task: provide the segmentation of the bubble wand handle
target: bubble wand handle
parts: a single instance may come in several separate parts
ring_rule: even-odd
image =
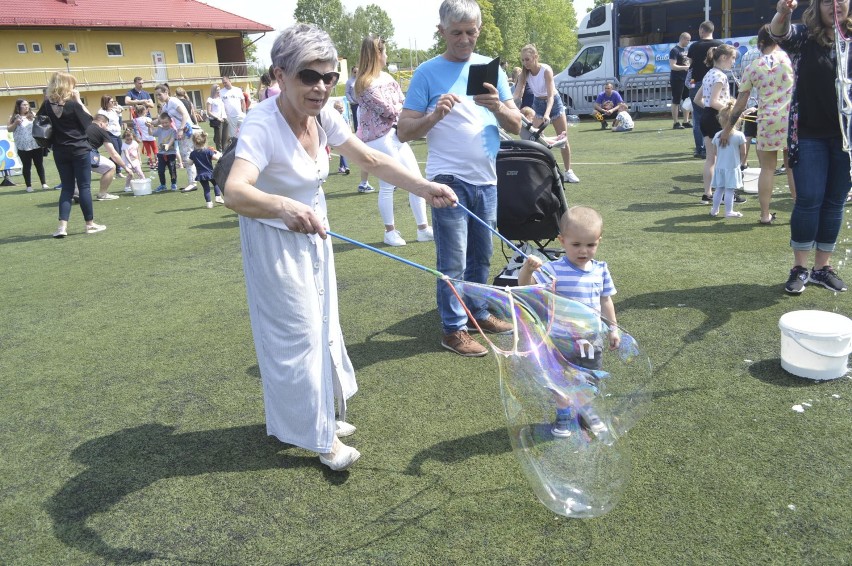
[[[344,241],[398,261],[405,264],[427,272],[441,279],[445,279],[445,275],[436,270],[424,266],[374,247],[359,241],[352,239],[331,231],[327,230],[327,234]]]

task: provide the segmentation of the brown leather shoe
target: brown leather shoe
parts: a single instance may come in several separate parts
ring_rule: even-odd
[[[464,330],[460,330],[443,336],[441,343],[443,347],[460,355],[466,357],[481,357],[487,355],[487,349],[476,341]]]
[[[488,318],[486,319],[476,321],[482,330],[488,333],[495,334],[508,334],[512,332],[513,328],[512,324],[498,318],[493,315],[489,314]]]

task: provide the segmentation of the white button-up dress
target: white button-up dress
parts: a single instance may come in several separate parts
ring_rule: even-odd
[[[337,287],[331,240],[289,231],[281,219],[257,219],[240,216],[241,241],[250,319],[263,386],[267,432],[281,440],[316,452],[330,452],[335,433],[335,397],[341,406],[357,391],[354,370],[345,348],[339,321]],[[282,195],[310,206],[328,229],[327,211],[322,184],[329,173],[329,161],[323,147],[327,144],[336,146],[345,142],[352,133],[338,112],[322,109],[316,160],[307,154],[278,110],[275,97],[253,106],[241,129],[236,156],[254,164],[260,172],[255,186],[265,192]]]

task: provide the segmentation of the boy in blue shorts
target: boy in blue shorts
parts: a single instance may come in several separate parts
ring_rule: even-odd
[[[560,220],[560,233],[558,237],[565,253],[560,259],[544,264],[540,258],[529,255],[519,272],[518,285],[529,285],[535,282],[547,282],[546,277],[537,271],[542,270],[553,277],[556,282],[555,291],[557,295],[582,303],[600,314],[609,327],[609,349],[618,349],[620,341],[612,296],[616,293],[606,262],[594,260],[601,238],[603,221],[599,213],[592,208],[581,206],[574,206],[567,210]],[[603,343],[571,344],[570,351],[562,351],[568,362],[576,366],[594,371],[602,369],[601,358]],[[557,395],[557,419],[552,431],[555,436],[569,436],[571,432],[569,425],[574,415],[566,399]],[[598,435],[606,431],[606,426],[588,406],[578,411],[581,425]]]

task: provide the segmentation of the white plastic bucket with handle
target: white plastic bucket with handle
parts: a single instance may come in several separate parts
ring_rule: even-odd
[[[151,178],[147,178],[143,179],[135,179],[131,180],[131,186],[134,196],[140,196],[149,195],[152,193],[151,182]]]
[[[758,194],[758,181],[760,172],[760,168],[748,168],[742,171],[743,181],[743,192],[751,194]]]
[[[852,353],[852,320],[840,314],[814,310],[802,310],[785,313],[779,320],[779,327],[781,331],[781,364],[783,369],[796,376],[819,381],[839,378],[846,374],[849,354]]]

